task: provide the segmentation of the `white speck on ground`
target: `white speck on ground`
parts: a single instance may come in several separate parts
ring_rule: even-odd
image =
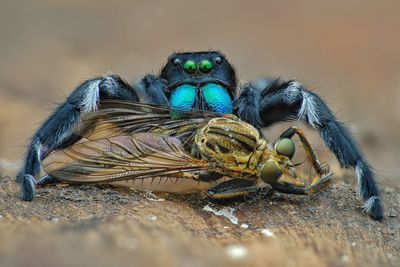
[[[157,221],[157,216],[153,215],[152,215],[148,217],[150,221],[154,222]]]
[[[147,191],[145,194],[146,199],[150,201],[155,201],[157,202],[162,201],[166,201],[162,198],[160,198],[152,192],[151,191]]]
[[[261,232],[264,236],[269,237],[274,237],[274,233],[270,230],[268,229],[262,229]]]
[[[238,260],[242,259],[246,257],[248,253],[247,248],[244,247],[239,245],[228,245],[225,250],[228,256],[233,260]]]
[[[344,255],[341,257],[341,261],[344,262],[348,262],[349,260],[349,256],[348,255]]]
[[[238,225],[238,218],[233,214],[234,210],[233,208],[229,207],[225,207],[219,210],[217,210],[213,209],[210,205],[206,205],[203,209],[205,211],[211,212],[218,216],[221,216],[226,218],[230,220],[232,224]]]
[[[249,226],[248,224],[241,224],[241,228],[247,229]]]

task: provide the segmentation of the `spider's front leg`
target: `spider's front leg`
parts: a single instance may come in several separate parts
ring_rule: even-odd
[[[277,80],[266,80],[258,86],[251,84],[247,84],[242,87],[241,92],[235,103],[235,110],[239,117],[259,128],[266,127],[276,122],[294,120],[303,120],[311,127],[319,131],[322,139],[332,152],[333,152],[343,168],[347,168],[354,167],[358,181],[359,193],[364,201],[364,210],[373,218],[377,220],[383,219],[383,210],[380,201],[378,188],[374,179],[374,175],[370,167],[362,155],[358,146],[352,137],[349,131],[342,123],[338,122],[332,112],[318,95],[304,88],[299,82],[291,80],[287,81]]]
[[[167,100],[164,94],[164,84],[157,77],[150,75],[145,76],[142,80],[133,87],[116,75],[110,75],[86,81],[77,87],[67,99],[66,101],[57,107],[47,120],[42,124],[34,135],[28,149],[25,161],[22,169],[17,176],[16,180],[21,185],[22,199],[28,201],[32,200],[35,193],[36,179],[41,171],[41,161],[47,154],[56,149],[65,147],[79,140],[81,137],[73,135],[72,130],[77,123],[79,123],[81,114],[96,111],[100,101],[106,99],[124,100],[128,101],[158,104],[167,104]]]

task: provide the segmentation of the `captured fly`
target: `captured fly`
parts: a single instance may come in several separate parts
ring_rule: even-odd
[[[180,183],[192,184],[182,190],[204,189],[204,185],[217,181],[217,185],[207,190],[211,198],[230,198],[249,194],[268,184],[280,192],[292,194],[310,194],[333,176],[326,167],[321,164],[301,130],[294,126],[285,131],[274,145],[268,144],[260,135],[258,130],[235,116],[201,111],[184,112],[170,109],[166,107],[118,101],[103,101],[96,112],[84,115],[72,139],[65,140],[60,147],[45,157],[43,161],[44,170],[48,174],[37,184],[44,184],[50,180],[59,180],[71,183],[121,183],[129,186],[138,184],[156,191],[181,191]],[[307,155],[307,159],[317,174],[311,181],[295,167],[291,160],[295,152],[295,146],[291,138],[297,133]]]

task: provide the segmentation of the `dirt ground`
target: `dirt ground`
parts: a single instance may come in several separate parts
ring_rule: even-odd
[[[4,177],[0,182],[0,209],[2,213],[0,219],[0,266],[7,266],[215,266],[398,266],[400,258],[400,234],[399,230],[400,202],[398,191],[386,188],[384,200],[387,216],[383,222],[376,222],[361,212],[360,203],[351,185],[339,181],[329,189],[313,196],[290,196],[267,192],[252,199],[225,205],[210,202],[201,194],[178,195],[170,194],[155,195],[138,191],[101,186],[50,187],[38,189],[38,196],[33,203],[21,202],[17,197],[18,191],[12,179]],[[226,217],[212,213],[209,208],[213,211],[225,211]]]
[[[192,2],[185,0],[162,1],[100,0],[19,1],[3,0],[0,6],[0,266],[216,266],[398,266],[400,258],[400,166],[398,162],[400,152],[400,68],[399,1],[346,0],[330,1],[255,1],[205,0]],[[118,189],[104,186],[52,187],[38,189],[38,196],[32,203],[20,202],[14,176],[21,164],[30,136],[52,109],[82,81],[112,71],[131,81],[148,72],[156,73],[172,51],[220,49],[235,66],[241,83],[264,75],[296,78],[323,97],[336,115],[353,133],[369,163],[374,167],[381,190],[386,216],[383,222],[375,222],[362,213],[361,203],[356,195],[354,171],[342,171],[332,154],[324,147],[317,132],[304,129],[321,158],[329,163],[335,175],[331,188],[309,197],[281,195],[269,192],[248,201],[214,205],[202,194],[176,195],[155,195],[129,189]],[[272,141],[288,126],[287,122],[265,130]]]

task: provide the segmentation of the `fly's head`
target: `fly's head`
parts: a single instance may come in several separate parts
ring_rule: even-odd
[[[232,66],[222,53],[214,51],[206,51],[204,52],[198,52],[176,53],[170,56],[166,64],[162,70],[160,76],[164,81],[166,85],[166,95],[170,102],[170,108],[182,111],[189,111],[192,109],[206,110],[221,113],[233,113],[233,106],[232,102],[235,96],[236,84],[236,75]]]
[[[292,164],[290,160],[294,155],[295,151],[295,146],[292,140],[288,138],[283,138],[276,143],[274,148],[270,154],[263,157],[261,163],[258,167],[258,171],[257,175],[263,182],[271,184],[276,183],[282,175],[282,174],[286,173],[291,177],[298,177],[297,171]]]

